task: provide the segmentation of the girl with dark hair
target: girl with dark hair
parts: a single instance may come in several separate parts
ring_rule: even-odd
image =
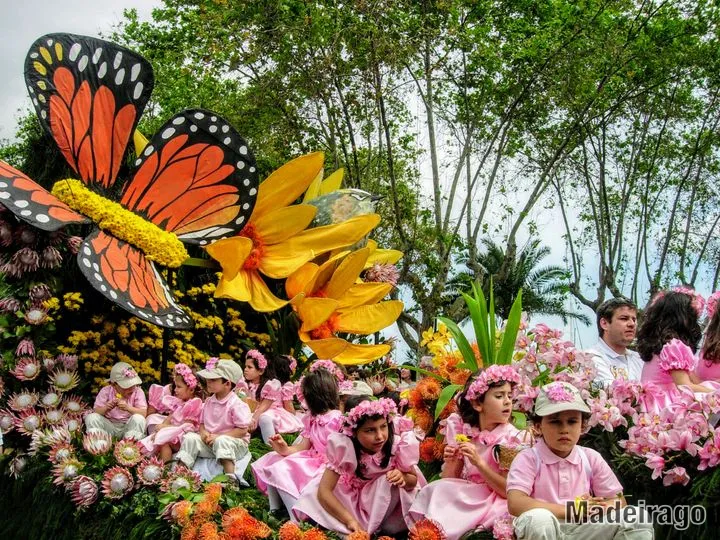
[[[704,341],[697,366],[696,373],[700,380],[705,381],[710,380],[720,382],[720,312],[717,308],[720,301],[720,291],[716,291],[708,298],[707,305],[707,317],[709,321],[705,330]]]
[[[290,447],[280,434],[273,435],[269,441],[274,451],[267,454],[251,465],[258,489],[268,495],[271,511],[281,509],[281,500],[289,513],[299,497],[301,492],[310,481],[324,472],[326,460],[325,453],[328,437],[341,429],[343,421],[342,413],[338,409],[339,404],[338,385],[336,378],[326,370],[322,369],[310,373],[302,379],[302,389],[309,411],[302,419],[303,429],[299,440]]]
[[[291,363],[286,356],[271,356],[267,357],[254,348],[246,353],[244,375],[248,385],[248,397],[256,402],[250,427],[251,432],[259,427],[264,442],[270,445],[270,438],[277,433],[296,433],[303,428],[302,420],[294,414],[293,400],[295,393],[295,386],[289,380],[292,373]]]
[[[507,512],[506,489],[506,472],[502,472],[493,455],[493,447],[516,439],[519,432],[511,423],[513,385],[520,383],[520,376],[511,365],[491,365],[469,380],[458,400],[458,413],[451,414],[446,421],[444,462],[441,479],[433,482],[421,491],[409,511],[406,520],[409,527],[424,518],[433,519],[440,524],[449,540],[457,540],[467,532],[480,527],[491,530],[496,519]]]
[[[407,529],[404,518],[416,494],[425,481],[417,466],[419,458],[419,443],[412,430],[412,422],[398,416],[394,402],[389,399],[371,400],[364,396],[351,396],[347,401],[354,405],[345,416],[343,432],[331,435],[328,441],[326,452],[328,463],[322,477],[314,479],[303,492],[293,511],[297,519],[314,521],[320,526],[339,533],[364,532],[371,534],[382,531],[391,535]]]
[[[700,393],[712,392],[711,382],[702,383],[695,373],[696,361],[695,354],[702,334],[699,322],[699,314],[693,304],[693,297],[683,292],[668,291],[660,294],[646,310],[637,336],[639,353],[644,363],[641,379],[642,383],[654,383],[656,390],[652,393],[646,393],[641,397],[643,408],[648,412],[656,413],[668,408],[672,409],[681,397],[679,386],[685,387],[693,392]]]

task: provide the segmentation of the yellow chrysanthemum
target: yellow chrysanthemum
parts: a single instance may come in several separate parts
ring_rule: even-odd
[[[357,283],[371,249],[364,248],[340,258],[334,258],[319,266],[313,263],[306,263],[286,280],[286,291],[289,298],[294,298],[292,304],[302,322],[299,334],[302,341],[307,345],[321,358],[331,359],[344,364],[363,364],[381,357],[389,352],[390,345],[357,345],[335,336],[338,332],[367,335],[376,332],[392,324],[399,316],[403,308],[402,301],[380,301],[392,290],[392,285],[385,283]]]
[[[286,278],[305,263],[323,253],[355,243],[370,232],[380,222],[377,214],[357,216],[342,223],[306,230],[316,213],[314,206],[302,204],[289,206],[303,194],[311,183],[322,171],[324,157],[323,153],[313,153],[294,159],[271,174],[259,187],[256,205],[248,223],[238,236],[217,241],[206,248],[209,254],[221,263],[223,271],[215,296],[249,302],[256,311],[267,312],[277,310],[288,303],[271,293],[261,275],[277,279]]]

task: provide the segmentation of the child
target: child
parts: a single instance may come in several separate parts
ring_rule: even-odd
[[[141,441],[140,443],[148,454],[158,452],[162,460],[166,463],[172,459],[172,453],[179,450],[181,441],[187,432],[198,430],[203,405],[199,394],[201,390],[198,380],[187,365],[180,363],[175,365],[173,379],[174,395],[166,396],[162,399],[162,407],[172,413],[156,426],[155,432]]]
[[[399,368],[400,381],[397,387],[397,391],[401,392],[412,389],[416,386],[415,377],[417,373],[405,366],[413,366],[410,364],[402,364]]]
[[[519,432],[509,421],[511,417],[513,385],[520,383],[520,376],[512,366],[491,365],[466,385],[466,391],[459,396],[458,405],[461,414],[452,413],[446,421],[444,462],[441,479],[431,483],[421,491],[410,509],[406,520],[409,526],[424,518],[432,519],[440,524],[449,540],[456,540],[466,532],[479,527],[491,529],[496,518],[507,512],[506,491],[506,474],[502,473],[492,454],[494,445],[506,443],[515,439]]]
[[[396,406],[389,398],[372,401],[366,397],[354,398],[362,401],[346,414],[343,433],[333,434],[329,437],[326,450],[327,466],[322,476],[313,480],[305,489],[293,509],[296,519],[312,519],[321,527],[344,534],[352,532],[366,532],[372,534],[382,529],[386,533],[393,534],[407,529],[403,518],[419,488],[426,481],[417,467],[419,456],[419,443],[406,419],[396,416]]]
[[[569,383],[556,381],[542,387],[535,402],[533,422],[540,438],[533,447],[522,451],[513,461],[507,479],[507,499],[509,512],[516,517],[513,526],[518,539],[578,538],[609,539],[614,538],[653,539],[652,524],[644,524],[638,519],[639,511],[633,514],[623,512],[623,518],[616,523],[567,523],[568,511],[579,497],[587,499],[592,495],[591,503],[606,507],[625,506],[621,485],[608,465],[596,450],[576,445],[590,417],[590,410],[577,389]]]
[[[700,354],[696,372],[697,377],[702,381],[713,381],[720,382],[720,310],[716,309],[720,299],[720,291],[715,291],[708,299],[706,308],[708,323],[705,332],[703,347]]]
[[[112,367],[108,381],[109,385],[102,388],[95,398],[94,411],[85,417],[87,432],[100,431],[107,433],[116,438],[131,438],[139,440],[145,437],[147,405],[145,394],[140,386],[141,380],[133,368],[125,362],[118,362]]]
[[[712,382],[701,382],[695,373],[696,361],[694,354],[701,337],[701,330],[698,320],[699,316],[693,304],[693,297],[683,292],[668,291],[662,294],[647,308],[638,332],[638,350],[644,363],[641,379],[642,383],[654,383],[655,390],[642,396],[642,406],[646,412],[656,413],[667,408],[672,409],[680,399],[680,386],[696,393],[707,393],[713,390]]]
[[[173,385],[169,384],[165,385],[151,384],[148,393],[148,404],[146,421],[147,433],[151,434],[155,432],[160,424],[166,419],[168,414],[172,412],[163,402],[164,398],[173,397]]]
[[[242,377],[242,369],[235,361],[211,359],[206,365],[205,369],[198,372],[198,376],[206,379],[207,391],[211,395],[206,401],[202,411],[199,433],[190,432],[185,434],[176,458],[192,469],[197,457],[214,457],[223,467],[225,473],[234,477],[236,460],[240,459],[247,453],[249,438],[248,428],[252,418],[249,408],[233,391],[233,387]]]
[[[259,427],[264,443],[269,444],[270,438],[277,433],[294,433],[303,429],[303,423],[295,414],[293,403],[295,392],[295,385],[289,381],[291,374],[291,364],[285,356],[273,356],[268,359],[259,351],[254,349],[249,351],[246,356],[244,373],[249,389],[249,397],[257,402],[250,426],[251,432]]]
[[[280,509],[280,498],[289,513],[299,497],[300,493],[311,480],[324,472],[326,460],[325,453],[328,437],[342,428],[343,414],[338,410],[339,402],[337,379],[323,368],[310,373],[303,378],[302,388],[310,412],[303,417],[303,429],[300,440],[290,447],[278,433],[269,439],[274,451],[265,455],[252,465],[257,487],[269,496],[271,511]]]

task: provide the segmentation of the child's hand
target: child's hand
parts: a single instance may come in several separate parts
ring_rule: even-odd
[[[118,401],[116,407],[124,411],[129,411],[130,406],[127,402],[127,401],[123,399]]]
[[[402,472],[398,469],[394,469],[386,472],[386,478],[390,484],[400,487],[404,487],[406,483],[405,478]]]
[[[269,438],[270,445],[274,451],[283,456],[287,455],[288,450],[289,446],[283,437],[279,434],[275,434]]]
[[[346,527],[352,532],[365,532],[360,524],[357,520],[353,518],[347,524],[346,522]]]
[[[468,458],[469,461],[478,468],[480,468],[480,465],[483,460],[480,457],[474,444],[465,442],[460,444],[458,448],[459,453],[463,456]]]
[[[211,447],[217,437],[214,433],[206,432],[203,438],[203,442],[207,445]]]
[[[257,429],[258,423],[258,419],[254,417],[253,417],[248,427],[248,431],[251,432],[255,431]]]
[[[449,444],[445,446],[443,453],[443,460],[446,461],[458,460],[459,458],[458,454],[459,450],[458,446],[453,444]]]

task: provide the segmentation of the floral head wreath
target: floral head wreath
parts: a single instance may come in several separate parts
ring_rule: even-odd
[[[394,401],[388,398],[380,398],[382,399],[364,401],[349,411],[345,416],[343,428],[343,433],[348,436],[352,436],[357,428],[361,419],[368,416],[382,416],[389,420],[397,414],[397,409]]]
[[[340,369],[333,361],[329,360],[317,360],[311,365],[310,370],[312,372],[318,369],[323,368],[333,374],[339,381],[343,381],[345,378],[344,373]]]
[[[520,376],[514,367],[507,365],[492,365],[480,373],[480,374],[471,384],[466,393],[466,399],[471,400],[477,399],[489,390],[491,384],[503,382],[507,382],[513,384],[519,384],[521,381]]]
[[[282,355],[287,359],[288,359],[290,371],[294,374],[297,368],[297,361],[293,356],[287,355]]]
[[[219,358],[217,357],[210,357],[207,361],[205,365],[205,370],[210,370],[214,369],[217,365]]]
[[[676,286],[671,289],[672,292],[688,295],[692,298],[691,304],[699,317],[701,317],[705,311],[706,301],[702,295],[690,287],[682,286]],[[661,298],[666,295],[666,291],[659,291],[652,300],[651,305]]]
[[[183,380],[190,390],[194,390],[196,387],[198,382],[197,379],[190,369],[186,364],[179,363],[175,365],[174,370],[175,375],[182,377]]]
[[[720,300],[720,291],[716,291],[709,296],[707,300],[706,307],[706,312],[708,320],[712,319],[717,309],[718,303]]]
[[[266,358],[259,350],[255,349],[250,349],[247,353],[246,357],[254,360],[259,369],[266,370],[268,363]]]

